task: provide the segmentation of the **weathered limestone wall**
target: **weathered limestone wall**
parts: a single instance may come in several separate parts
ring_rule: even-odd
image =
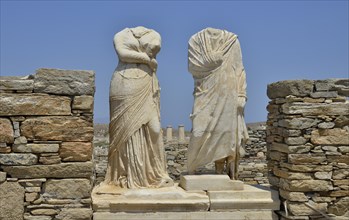
[[[92,187],[93,166],[92,161],[93,119],[93,106],[95,87],[95,75],[93,71],[85,71],[46,69],[38,69],[36,74],[25,77],[0,77],[0,219],[23,219],[31,220],[38,219],[42,220],[59,219],[90,219],[92,214],[90,194]]]
[[[268,86],[268,95],[271,100],[267,108],[269,112],[267,124],[267,130],[268,166],[270,173],[269,179],[271,184],[279,189],[280,196],[284,205],[284,210],[280,214],[286,219],[306,219],[318,217],[341,216],[337,219],[347,219],[349,215],[349,102],[347,98],[349,94],[349,79],[330,79],[328,80],[304,80],[276,82]]]

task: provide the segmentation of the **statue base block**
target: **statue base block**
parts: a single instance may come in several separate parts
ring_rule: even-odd
[[[209,199],[205,192],[189,193],[177,186],[160,188],[134,189],[127,189],[102,183],[93,190],[92,194],[93,210],[96,212],[165,212],[198,211],[207,211],[209,207]]]
[[[231,180],[228,175],[207,174],[203,174],[201,175],[181,175],[179,185],[184,189],[188,191],[195,190],[206,190],[204,191],[213,190],[242,190],[244,189],[244,185],[242,181],[236,180]]]
[[[92,199],[94,214],[94,220],[123,219],[139,219],[143,220],[158,219],[204,219],[208,220],[227,219],[266,219],[273,220],[278,218],[274,211],[280,209],[280,204],[278,192],[267,186],[242,184],[242,188],[240,181],[233,181],[233,187],[227,183],[226,178],[219,175],[209,175],[213,177],[201,176],[201,185],[197,178],[192,178],[191,175],[185,175],[181,180],[181,185],[190,190],[185,190],[177,185],[170,187],[154,189],[127,189],[109,185],[101,184],[93,189],[92,195]],[[230,189],[218,189],[218,185],[225,186],[229,185]]]

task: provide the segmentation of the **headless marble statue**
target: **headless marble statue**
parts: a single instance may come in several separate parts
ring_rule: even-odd
[[[108,166],[105,179],[105,183],[119,186],[125,188],[155,188],[173,185],[173,181],[169,177],[166,170],[166,162],[160,120],[160,91],[156,73],[157,64],[156,59],[156,54],[160,51],[161,43],[161,38],[159,34],[153,30],[142,27],[127,28],[116,34],[114,38],[114,45],[119,58],[119,63],[112,77],[110,88],[110,123],[109,127],[110,141],[110,145],[108,159]]]
[[[228,31],[210,28],[206,28],[192,36],[189,41],[188,64],[188,68],[194,79],[194,105],[191,117],[193,125],[191,138],[188,149],[188,171],[192,175],[198,167],[205,165],[211,162],[215,162],[217,173],[222,174],[225,166],[227,172],[231,179],[237,179],[239,159],[244,154],[244,150],[243,146],[248,138],[248,135],[244,119],[244,107],[247,99],[246,92],[246,76],[242,61],[240,45],[236,35]]]

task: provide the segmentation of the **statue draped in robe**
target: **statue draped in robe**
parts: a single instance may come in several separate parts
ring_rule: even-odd
[[[143,188],[147,187],[154,188],[174,185],[173,182],[169,177],[166,169],[166,163],[160,119],[160,91],[156,73],[157,63],[155,58],[161,47],[161,38],[159,34],[153,30],[142,27],[127,28],[116,34],[114,38],[114,45],[119,58],[119,63],[112,77],[110,88],[110,123],[109,127],[110,143],[107,172],[104,183],[117,185],[124,188]]]
[[[240,45],[236,34],[224,30],[207,28],[192,36],[189,41],[188,64],[188,68],[194,79],[194,105],[191,117],[192,121],[192,133],[188,149],[188,169],[189,173],[194,173],[197,168],[212,162],[216,162],[216,173],[223,173],[224,165],[226,162],[226,170],[232,179],[237,179],[237,175],[239,159],[244,153],[243,145],[248,138],[248,135],[244,119],[244,107],[247,98],[246,93],[246,74],[243,66]]]

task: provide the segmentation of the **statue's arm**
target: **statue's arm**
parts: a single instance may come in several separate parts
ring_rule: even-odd
[[[151,62],[151,58],[145,53],[137,51],[138,44],[139,44],[137,40],[135,39],[130,30],[126,29],[127,30],[117,33],[114,37],[114,46],[119,58],[122,62],[131,63],[141,63],[148,64]]]
[[[238,105],[242,112],[243,112],[245,104],[246,104],[247,98],[246,87],[247,89],[246,77],[246,73],[243,65],[241,49],[240,44],[238,39],[237,39],[234,45],[235,49],[234,47],[235,55],[234,53],[235,59],[234,58],[235,62],[234,61],[235,68],[235,72],[237,75],[237,83],[238,101]]]

